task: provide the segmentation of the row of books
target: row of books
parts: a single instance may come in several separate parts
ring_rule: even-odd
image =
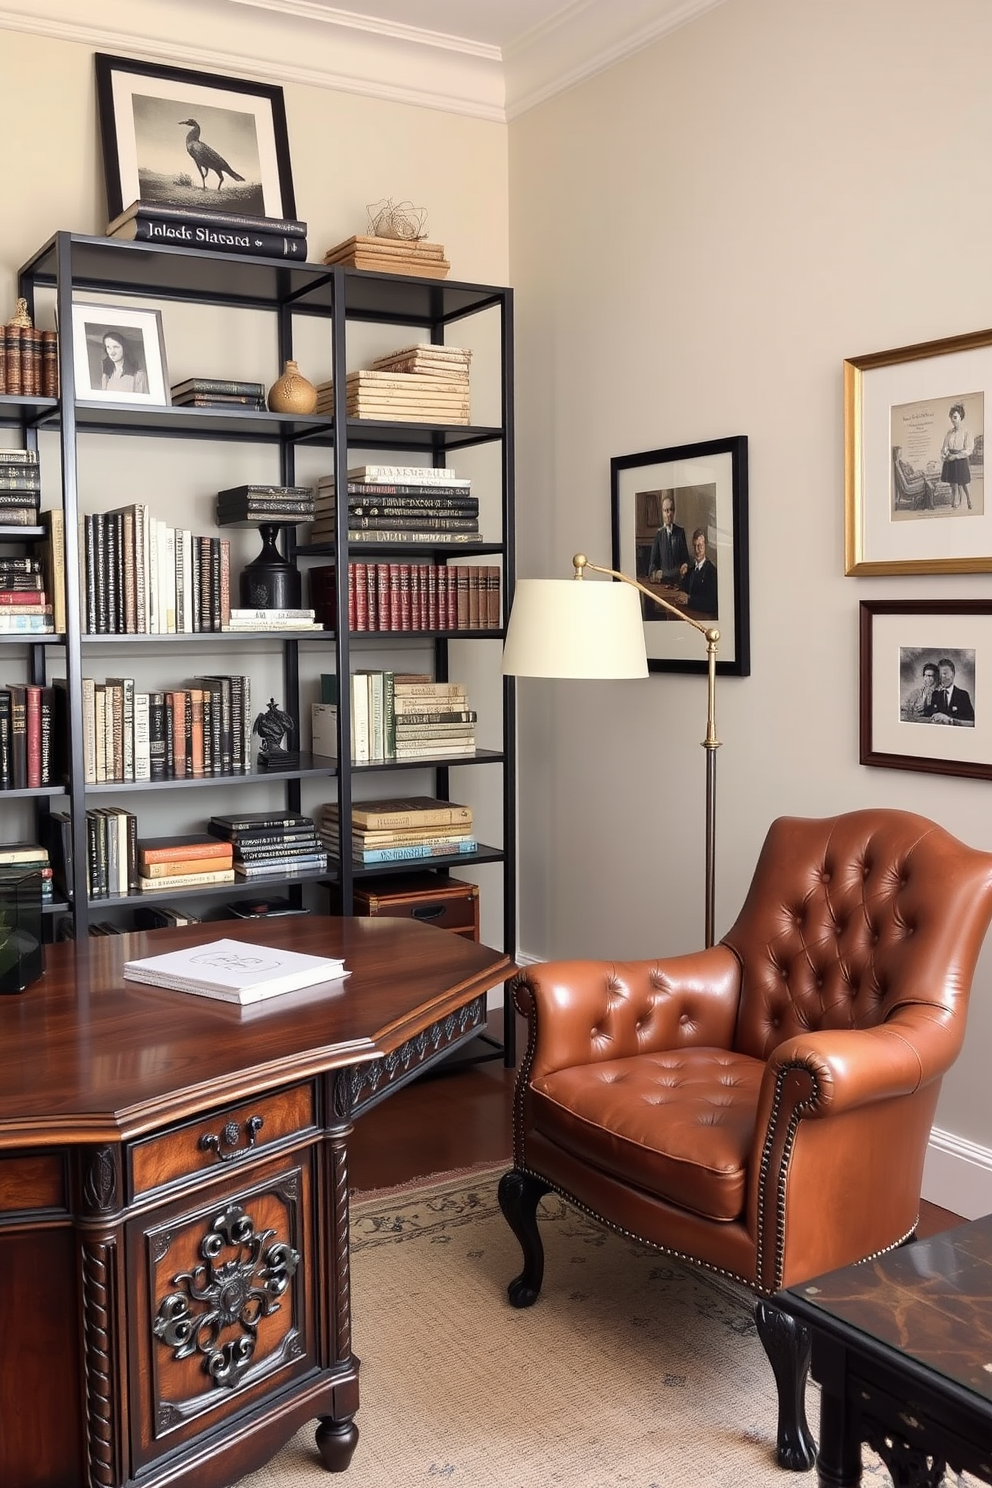
[[[349,680],[350,757],[355,764],[465,756],[476,752],[477,711],[469,708],[466,687],[456,682],[430,682],[425,678],[412,678],[389,670],[369,669],[351,673]],[[321,677],[321,701],[312,705],[311,714],[313,754],[338,758],[339,677],[327,673]]]
[[[56,398],[59,394],[58,339],[56,330],[41,330],[32,326],[0,325],[0,394],[15,396]]]
[[[146,503],[134,503],[105,512],[86,514],[82,519],[83,586],[86,599],[86,630],[92,634],[163,634],[223,631],[228,625],[230,610],[230,540],[170,527],[166,521],[152,516]]]
[[[260,411],[266,409],[264,384],[257,382],[208,378],[189,378],[171,386],[171,401],[174,406],[225,409],[233,408]]]
[[[379,272],[401,274],[442,279],[447,276],[451,265],[446,259],[443,245],[420,238],[402,239],[372,235],[354,235],[326,251],[323,262],[328,265],[340,265]]]
[[[326,872],[327,854],[319,839],[316,826],[312,818],[293,812],[258,813],[210,817],[207,826],[208,835],[216,842],[222,842],[232,850],[234,868],[239,878],[251,880],[275,877],[282,879],[296,875]]]
[[[42,844],[31,842],[0,844],[0,873],[6,875],[37,874],[40,880],[40,890],[42,905],[49,904],[53,901],[53,873],[48,850]]]
[[[356,561],[348,564],[348,624],[352,632],[473,631],[499,629],[501,610],[501,572],[498,565],[409,563]],[[336,629],[337,573],[333,564],[311,567],[308,576],[311,603],[316,619],[327,629]]]
[[[360,866],[372,866],[385,863],[416,861],[474,852],[479,847],[474,832],[473,812],[470,807],[433,798],[391,799],[356,803],[353,809],[350,839],[342,839],[340,807],[335,803],[327,803],[319,809],[318,824],[321,838],[331,855],[339,861],[342,857],[342,846],[346,847],[353,863]]]
[[[250,679],[244,675],[201,676],[174,688],[149,691],[138,690],[132,677],[111,677],[100,683],[89,677],[81,680],[84,779],[87,784],[170,780],[241,774],[251,769],[252,720]]]
[[[57,711],[59,704],[56,687],[14,683],[0,687],[0,789],[34,789],[61,783],[65,772],[65,761],[61,749],[56,758]],[[64,741],[65,731],[63,727],[60,732]]]
[[[307,259],[307,224],[296,219],[274,218],[170,205],[138,200],[132,203],[108,224],[105,235],[124,241],[144,241],[169,244],[187,248],[299,260]]]

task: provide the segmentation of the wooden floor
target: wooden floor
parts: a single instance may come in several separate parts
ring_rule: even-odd
[[[361,1192],[397,1186],[425,1176],[486,1164],[511,1163],[511,1102],[516,1071],[495,1060],[466,1070],[426,1076],[386,1099],[357,1122],[349,1146],[349,1165],[352,1190]],[[922,1238],[961,1223],[960,1217],[926,1202],[922,1203],[919,1233]],[[521,1054],[525,1048],[525,1030],[520,1028],[516,1047]],[[501,1037],[501,1027],[493,1026],[494,1037]]]

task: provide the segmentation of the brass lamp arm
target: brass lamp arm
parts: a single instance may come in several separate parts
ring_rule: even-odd
[[[583,553],[573,556],[574,578],[581,581],[586,568],[626,583],[702,634],[707,645],[707,727],[703,746],[706,751],[705,891],[705,946],[713,946],[715,931],[715,846],[716,806],[715,752],[719,745],[715,729],[715,689],[717,648],[720,634],[718,629],[707,627],[684,613],[678,608],[654,593],[640,582],[619,571],[592,564]]]

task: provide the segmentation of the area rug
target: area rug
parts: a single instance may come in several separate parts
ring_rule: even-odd
[[[409,1488],[442,1480],[458,1488],[607,1488],[788,1488],[816,1480],[783,1473],[774,1462],[776,1412],[773,1379],[753,1323],[751,1297],[743,1288],[671,1262],[654,1251],[626,1242],[550,1195],[539,1210],[546,1255],[544,1290],[533,1308],[516,1311],[506,1300],[505,1285],[520,1269],[520,1251],[497,1206],[498,1168],[416,1187],[352,1200],[353,1345],[362,1362],[358,1446],[341,1488]],[[327,1479],[314,1446],[314,1426],[307,1426],[264,1468],[242,1480],[241,1488],[319,1488]],[[879,1460],[865,1451],[865,1482],[890,1482]],[[807,1408],[814,1431],[819,1417],[815,1386],[811,1385]]]

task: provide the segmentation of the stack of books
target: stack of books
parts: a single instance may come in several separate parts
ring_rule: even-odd
[[[48,634],[54,631],[53,611],[46,588],[43,562],[41,558],[4,556],[0,560],[0,634]]]
[[[362,866],[463,855],[477,851],[478,843],[474,835],[473,815],[470,807],[426,797],[357,802],[353,807],[350,855],[352,863]],[[321,808],[320,821],[321,839],[335,859],[343,858],[338,803],[328,803]]]
[[[348,564],[348,621],[351,632],[474,631],[500,628],[500,568],[496,565],[461,564],[453,565],[390,562],[372,563],[359,560]],[[310,596],[317,619],[328,629],[336,629],[337,571],[333,565],[312,566],[308,574]]]
[[[323,873],[327,867],[327,854],[321,845],[314,821],[309,817],[289,812],[261,813],[211,817],[207,825],[208,834],[231,845],[234,857],[234,869],[239,878],[252,880],[273,877],[282,879],[292,875]]]
[[[146,503],[136,503],[109,511],[86,514],[82,520],[86,631],[90,634],[170,634],[224,630],[230,611],[230,541],[169,526],[164,520],[152,517]]]
[[[174,406],[195,407],[231,410],[243,408],[253,411],[265,411],[265,387],[262,383],[208,378],[189,378],[171,387],[171,400]]]
[[[23,535],[23,528],[37,528],[40,523],[41,480],[37,451],[18,448],[2,448],[0,452],[0,529],[7,527],[19,529],[19,535]]]
[[[322,630],[324,625],[315,618],[315,609],[308,608],[258,609],[235,607],[230,610],[228,623],[223,627],[225,632],[260,632]]]
[[[41,899],[43,907],[52,903],[53,897],[53,873],[48,850],[40,844],[29,842],[17,842],[0,845],[0,872],[19,874],[37,873],[41,880]]]
[[[218,526],[292,525],[313,520],[315,513],[315,492],[309,487],[266,484],[251,484],[227,489],[217,493],[217,522]]]
[[[447,276],[451,265],[446,259],[443,245],[422,239],[405,239],[367,235],[354,235],[329,249],[324,256],[324,263],[380,272],[442,279]]]
[[[477,712],[469,707],[466,687],[456,682],[435,682],[427,677],[372,669],[354,672],[350,678],[350,735],[352,763],[375,763],[388,760],[407,761],[471,756],[476,752]],[[321,701],[312,705],[312,745],[314,754],[330,758],[338,757],[338,675],[325,673],[321,678]]]
[[[307,258],[307,223],[298,220],[207,210],[198,206],[188,207],[136,200],[108,224],[105,235],[124,241],[153,242],[200,250],[302,260]]]
[[[479,499],[471,494],[471,482],[444,468],[397,466],[362,466],[348,472],[346,499],[348,535],[359,541],[446,541],[454,534],[461,540],[479,540]],[[333,474],[319,477],[314,494],[314,519],[309,538],[312,543],[335,541],[337,496]]]
[[[348,372],[346,379],[346,411],[349,418],[384,421],[464,425],[470,422],[469,370],[471,350],[420,343],[374,360],[371,368]],[[333,380],[318,385],[317,413],[333,417]]]
[[[143,839],[137,843],[137,886],[141,892],[156,892],[234,882],[233,847],[209,834],[195,834],[186,837]]]
[[[65,764],[64,747],[67,730],[61,729],[63,749],[56,760],[56,689],[52,686],[12,683],[0,688],[0,789],[33,789],[59,783]]]
[[[32,326],[0,325],[0,393],[15,396],[57,398],[59,393],[58,350],[57,332],[53,330],[40,330]]]

